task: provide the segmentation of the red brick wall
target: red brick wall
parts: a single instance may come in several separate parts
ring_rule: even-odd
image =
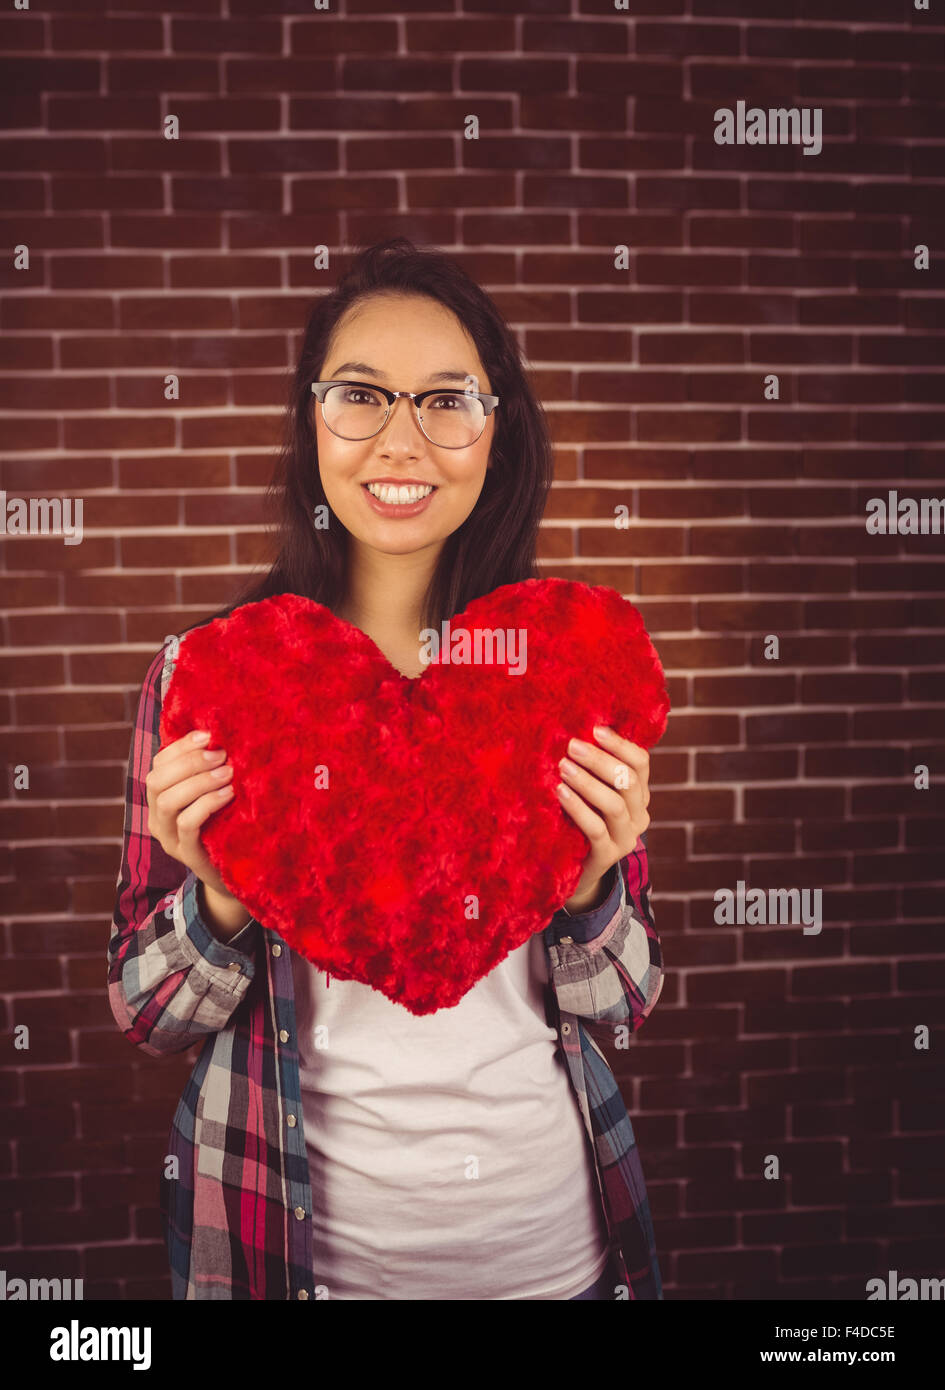
[[[943,496],[943,18],[903,0],[630,0],[628,10],[562,1],[453,7],[350,4],[344,11],[186,0],[154,10],[55,1],[0,18],[3,49],[2,486],[10,496],[83,497],[85,539],[10,537],[3,548],[3,896],[0,1262],[9,1274],[84,1276],[87,1298],[169,1296],[156,1204],[158,1162],[190,1061],[141,1057],[120,1037],[105,1000],[105,950],[119,860],[124,768],[138,686],[163,637],[215,609],[265,551],[261,512],[286,382],[310,296],[334,277],[311,266],[314,245],[341,248],[401,231],[454,253],[495,297],[521,337],[555,430],[557,479],[541,538],[546,572],[613,586],[638,602],[666,665],[675,714],[652,762],[651,878],[669,977],[660,1003],[621,1068],[645,1165],[668,1297],[863,1296],[869,1276],[942,1274],[942,1007],[942,536],[867,535],[864,505],[874,495]],[[823,109],[823,151],[714,143],[714,111],[737,103]],[[741,879],[750,886],[823,889],[825,927],[716,925],[713,894]],[[163,400],[167,372],[181,374],[185,404]],[[928,1053],[913,1045],[920,1024],[937,1025]],[[14,1051],[12,1028],[30,1025],[30,1052]],[[30,767],[30,791],[13,791],[13,766]],[[181,140],[161,137],[166,114],[180,117]],[[916,765],[929,764],[932,790],[914,789]],[[763,399],[767,373],[780,377],[780,400]],[[913,247],[929,244],[930,269],[915,269]],[[462,138],[468,114],[479,117],[480,140]],[[767,1154],[779,1156],[781,1179],[763,1177]],[[766,635],[780,637],[780,659],[764,658]],[[619,503],[630,507],[630,530],[612,524]],[[13,247],[25,245],[30,268],[13,269]]]

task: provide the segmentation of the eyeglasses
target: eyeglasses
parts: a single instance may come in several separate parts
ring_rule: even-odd
[[[323,418],[328,429],[338,437],[351,441],[369,439],[385,427],[396,398],[405,396],[414,402],[419,425],[426,438],[437,447],[460,449],[475,443],[484,430],[486,420],[500,402],[497,396],[468,390],[456,391],[437,388],[419,393],[396,391],[355,381],[312,382],[311,390],[322,406]]]

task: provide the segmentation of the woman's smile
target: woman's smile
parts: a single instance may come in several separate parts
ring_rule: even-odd
[[[371,509],[380,515],[401,518],[414,517],[425,511],[439,489],[431,485],[422,486],[370,483],[361,485],[361,489]]]

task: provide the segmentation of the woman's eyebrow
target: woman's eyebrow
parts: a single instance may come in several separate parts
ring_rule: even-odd
[[[331,375],[336,377],[345,372],[355,372],[372,376],[376,378],[381,378],[384,374],[362,362],[345,362],[337,367]],[[431,374],[427,379],[428,383],[452,380],[466,381],[466,377],[473,374],[458,370],[445,370]]]

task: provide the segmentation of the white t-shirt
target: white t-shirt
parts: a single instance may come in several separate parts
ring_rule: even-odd
[[[331,978],[293,951],[304,1129],[312,1178],[314,1282],[327,1288],[329,1297],[347,1300],[569,1299],[595,1281],[607,1263],[608,1240],[590,1142],[563,1061],[556,1058],[557,1031],[546,1023],[542,988],[549,979],[546,949],[538,932],[477,983],[455,1007],[418,1017],[363,983]]]

